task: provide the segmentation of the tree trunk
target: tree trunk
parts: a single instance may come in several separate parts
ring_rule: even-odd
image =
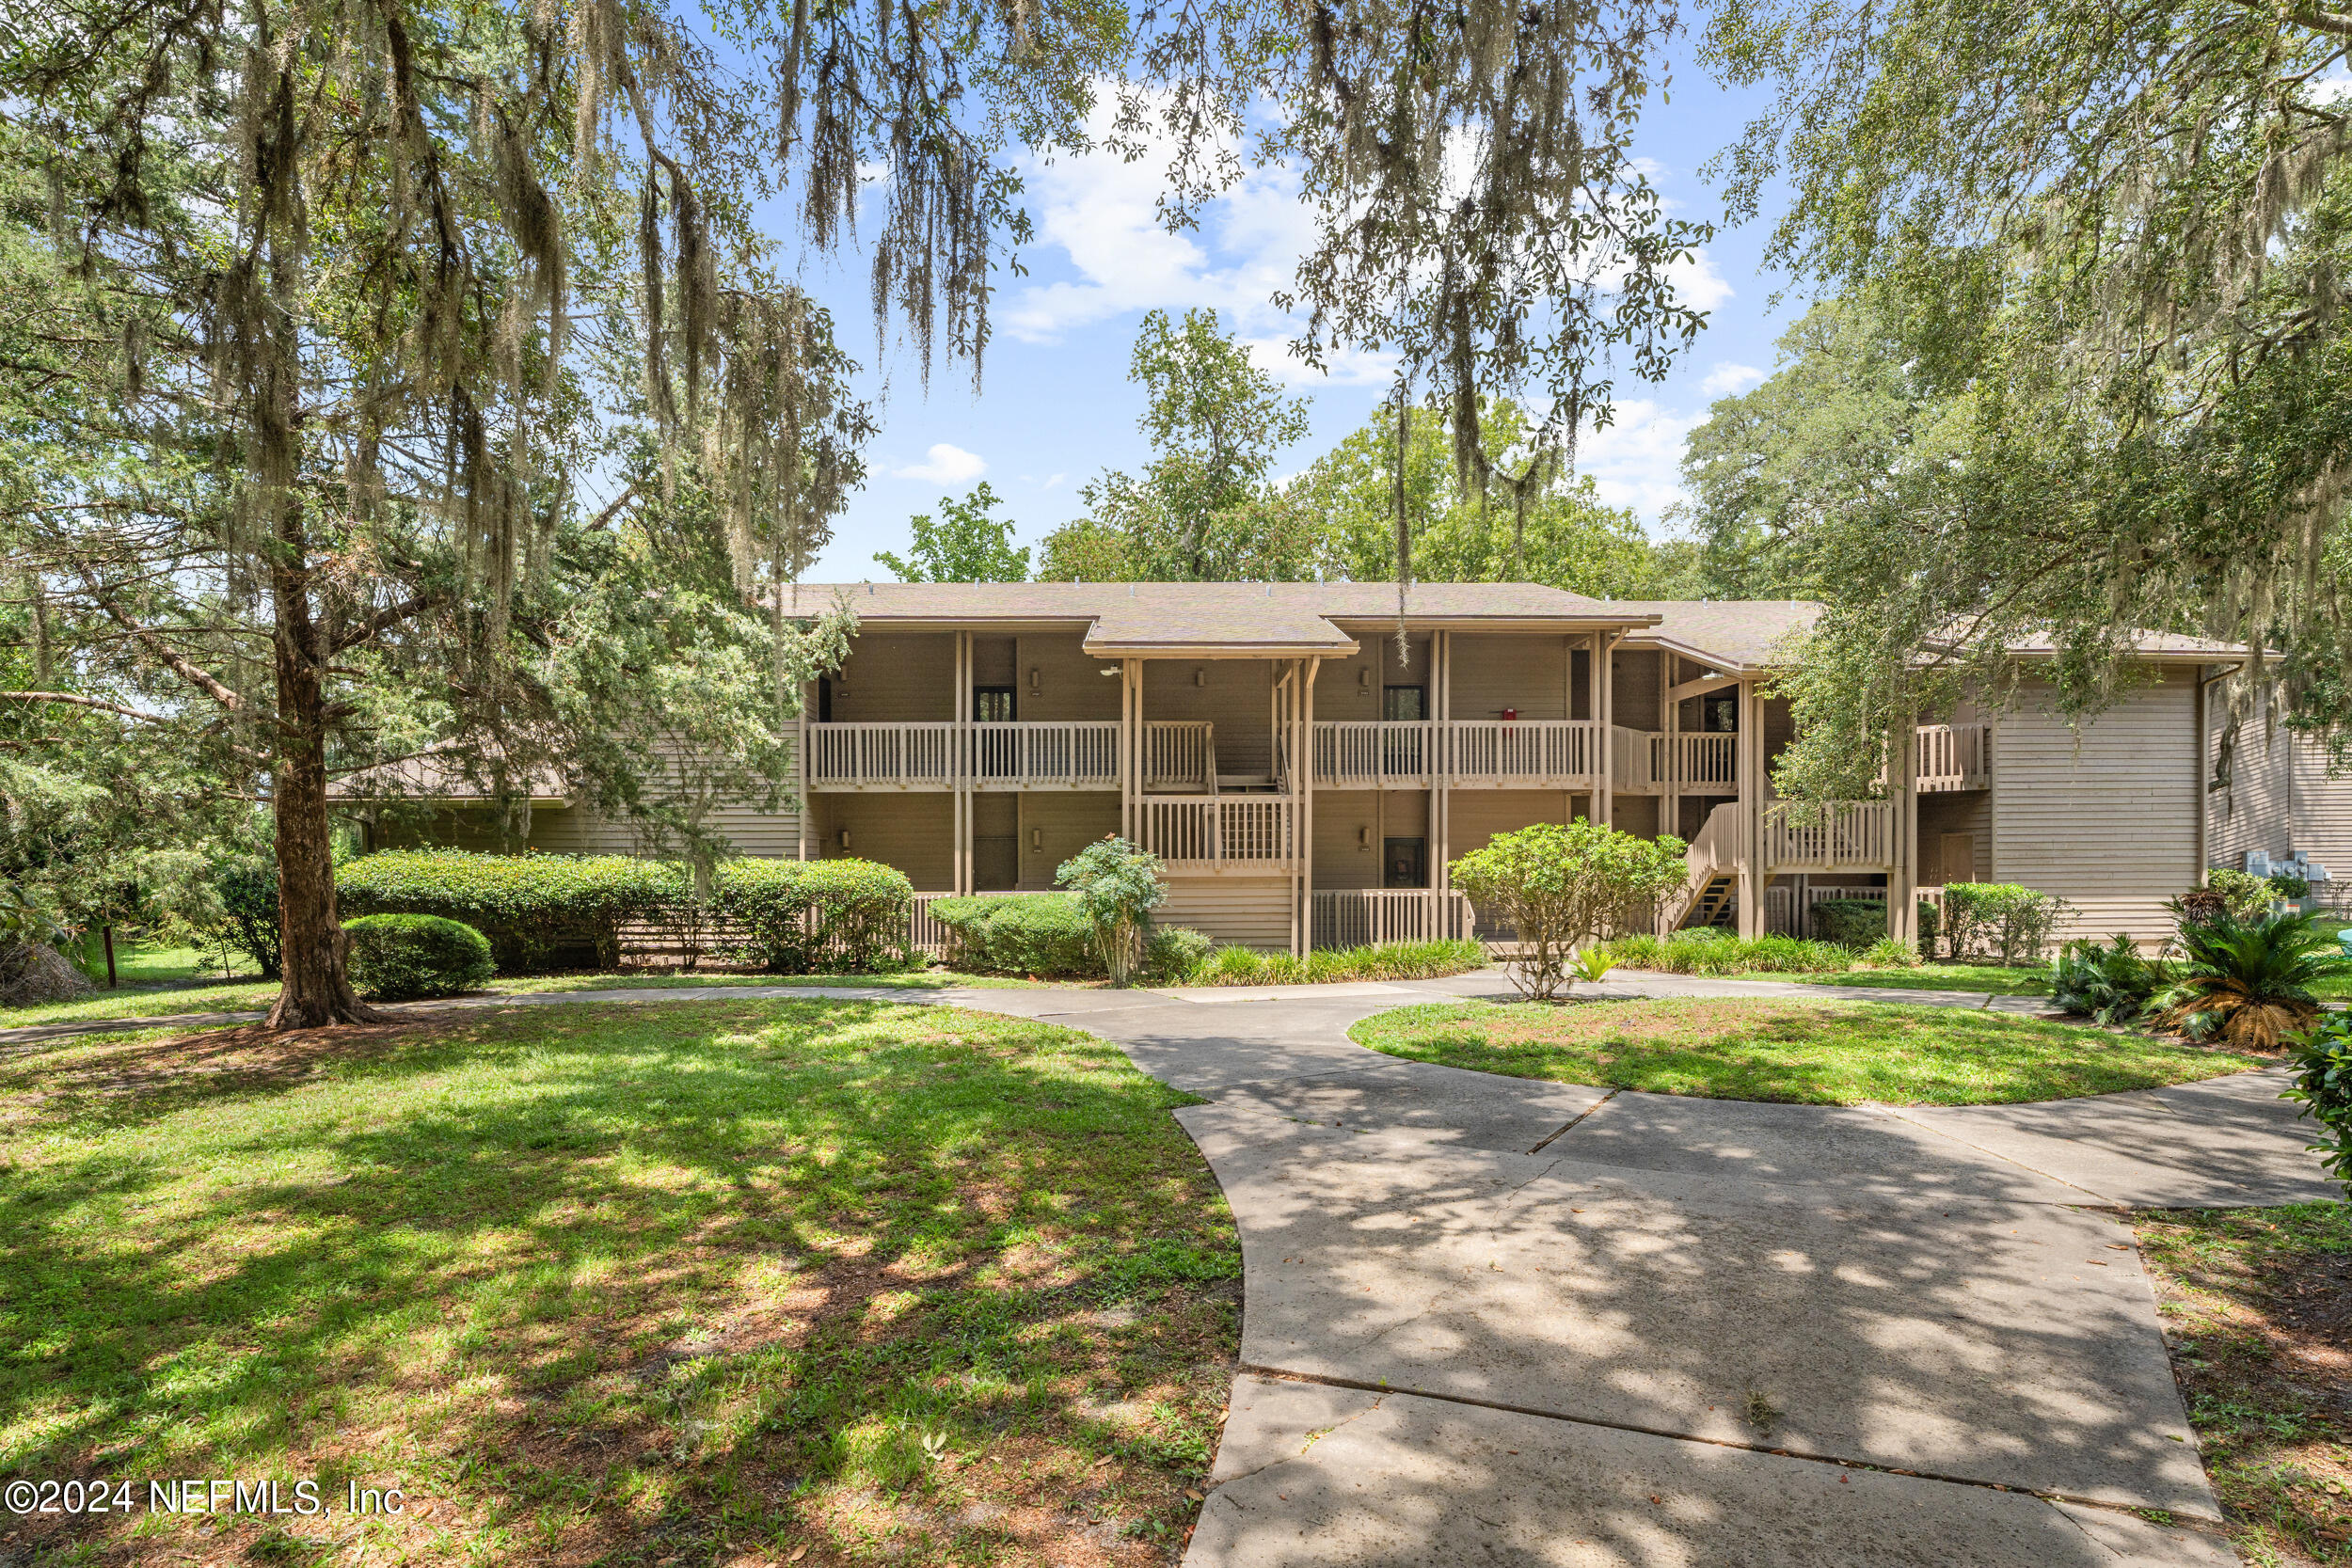
[[[266,1023],[273,1030],[380,1020],[383,1015],[360,1003],[348,978],[345,962],[347,940],[338,922],[326,792],[325,697],[319,644],[307,591],[308,567],[297,500],[287,497],[279,532],[280,553],[271,571],[274,602],[278,736],[272,790],[281,925],[281,991]]]

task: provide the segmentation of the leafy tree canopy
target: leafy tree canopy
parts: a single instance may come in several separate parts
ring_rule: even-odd
[[[912,516],[913,544],[906,558],[891,552],[878,552],[874,560],[890,569],[898,580],[912,582],[1017,582],[1028,579],[1030,551],[1011,544],[1015,521],[992,515],[1001,499],[984,480],[963,499],[941,497],[939,521],[928,514]]]

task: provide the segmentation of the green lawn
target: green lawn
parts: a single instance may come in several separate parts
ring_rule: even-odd
[[[1756,974],[1745,977],[1783,979],[1807,984],[1986,992],[2007,995],[2042,995],[2050,991],[2046,969],[2022,968],[1987,964],[1938,963],[1898,969],[1856,969],[1840,973],[1780,974]]]
[[[2352,1563],[2352,1365],[2343,1348],[2352,1338],[2352,1210],[2340,1202],[2251,1210],[2139,1212],[2134,1222],[2156,1291],[2175,1370],[2208,1471],[2240,1554],[2249,1565]]]
[[[541,1007],[269,1038],[249,1031],[68,1038],[0,1061],[0,1477],[273,1477],[404,1488],[412,1507],[398,1518],[20,1521],[27,1560],[158,1560],[645,1563],[1060,1562],[1115,1543],[1171,1546],[1193,1516],[1237,1350],[1239,1245],[1215,1180],[1168,1112],[1188,1098],[1143,1077],[1110,1045],[1048,1024],[869,1001]]]
[[[1350,1034],[1360,1044],[1391,1054],[1497,1074],[1712,1098],[1817,1103],[1976,1104],[2051,1100],[2200,1079],[2263,1065],[2260,1060],[2131,1035],[1962,1008],[1742,997],[1542,1005],[1441,1004],[1391,1009],[1356,1024]]]

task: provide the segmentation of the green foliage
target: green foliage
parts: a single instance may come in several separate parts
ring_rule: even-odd
[[[1888,937],[1885,901],[1857,898],[1827,898],[1813,903],[1806,913],[1817,939],[1851,950],[1861,950]]]
[[[1188,927],[1153,925],[1147,939],[1143,965],[1144,978],[1154,983],[1184,983],[1201,966],[1216,946],[1212,939],[1203,933]]]
[[[2174,978],[2150,1001],[2158,1023],[2196,1040],[2218,1042],[2232,1049],[2272,1053],[2290,1037],[2308,1027],[2321,1011],[2312,987],[2346,969],[2330,931],[2322,929],[2317,916],[2289,911],[2241,920],[2233,916],[2180,927],[2181,956]]]
[[[1290,954],[1262,954],[1242,946],[1218,947],[1191,972],[1191,983],[1212,986],[1235,986],[1392,981],[1438,977],[1475,970],[1488,962],[1484,945],[1474,940],[1386,942],[1342,949],[1314,949],[1302,959]]]
[[[2290,874],[2281,873],[2269,876],[2266,885],[2274,896],[2290,901],[2298,901],[2308,896],[2311,891],[2310,881],[2305,878]]]
[[[1882,937],[1867,945],[1858,961],[1862,967],[1876,969],[1903,969],[1918,967],[1923,962],[1919,952],[1912,943],[1886,937]]]
[[[1746,940],[1707,928],[1677,932],[1664,939],[1646,933],[1635,933],[1612,940],[1605,950],[1627,967],[1658,973],[1711,975],[1749,973],[1836,974],[1849,970],[1855,960],[1851,951],[1835,944],[1774,934]]]
[[[984,480],[961,499],[941,497],[939,522],[928,514],[911,517],[913,543],[906,558],[883,550],[873,558],[905,582],[1020,582],[1029,578],[1029,550],[1011,544],[1015,522],[991,515],[1002,499]]]
[[[2145,958],[2130,937],[2120,932],[2105,944],[2090,938],[2065,942],[2050,965],[2051,999],[2055,1010],[2085,1016],[2105,1026],[2134,1022],[2146,1012],[2151,1000],[2170,979],[2167,965]]]
[[[1164,903],[1168,895],[1164,864],[1157,856],[1114,835],[1096,842],[1057,868],[1057,884],[1071,890],[1076,908],[1092,927],[1113,984],[1125,984],[1142,961],[1151,911]]]
[[[1669,835],[1647,841],[1580,817],[1567,824],[1537,824],[1502,835],[1451,863],[1449,877],[1487,920],[1514,928],[1518,945],[1506,966],[1515,985],[1530,998],[1546,999],[1574,982],[1566,967],[1574,950],[1589,942],[1650,924],[1658,900],[1685,884],[1685,844]]]
[[[345,922],[344,929],[349,939],[349,967],[355,982],[378,1000],[396,1001],[452,996],[481,988],[496,972],[490,942],[479,930],[460,922],[431,915],[387,912]]]
[[[1146,388],[1147,407],[1139,422],[1155,453],[1138,479],[1109,469],[1080,491],[1090,515],[1051,532],[1041,544],[1038,576],[1043,580],[1216,580],[1295,578],[1306,576],[1313,556],[1315,521],[1310,510],[1269,481],[1275,456],[1306,432],[1305,404],[1252,362],[1247,345],[1222,329],[1215,310],[1189,310],[1179,324],[1154,309],[1144,320],[1133,351],[1129,375]]]
[[[913,962],[907,944],[914,889],[902,872],[876,863],[852,858],[810,862],[746,858],[726,862],[718,868],[710,899],[711,912],[735,923],[744,955],[772,974],[882,972]]]
[[[209,932],[219,942],[252,958],[263,979],[278,979],[281,972],[281,932],[275,865],[253,859],[235,859],[222,863],[215,871],[213,884],[220,911]]]
[[[1593,946],[1579,950],[1569,966],[1570,972],[1576,979],[1591,983],[1598,983],[1617,966],[1617,961],[1604,947]]]
[[[985,895],[930,900],[928,913],[949,932],[948,964],[974,973],[1023,974],[1043,977],[1090,977],[1105,974],[1102,946],[1094,926],[1072,896],[1064,895]]]
[[[2006,965],[2034,962],[2048,945],[2053,931],[2072,909],[2063,899],[2020,884],[1961,883],[1948,883],[1945,889],[1944,924],[1949,957],[1958,961],[1978,958]]]
[[[1919,948],[1922,955],[1931,958],[1937,953],[1943,924],[1943,912],[1940,903],[1920,897],[1916,904],[1916,916]]]
[[[2253,920],[2268,912],[2275,898],[2280,896],[2268,879],[2234,869],[2217,868],[2207,871],[2206,890],[2220,895],[2223,911],[2229,918],[2241,922]]]
[[[2286,1096],[2303,1101],[2306,1115],[2312,1117],[2324,1131],[2324,1139],[2309,1147],[2324,1157],[2330,1171],[2352,1196],[2352,1014],[2339,1011],[2329,1013],[2293,1042],[2291,1062],[2296,1076]]]
[[[346,863],[338,874],[338,896],[344,914],[411,913],[438,915],[472,926],[489,940],[501,973],[525,974],[546,970],[566,955],[589,949],[596,967],[611,968],[618,961],[619,927],[628,922],[659,918],[686,889],[675,867],[628,856],[500,855],[455,850],[394,850],[373,853]]]

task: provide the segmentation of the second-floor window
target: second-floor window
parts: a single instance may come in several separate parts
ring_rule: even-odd
[[[1015,722],[1015,688],[1009,686],[974,687],[973,712],[975,722]]]
[[[1736,733],[1739,728],[1739,703],[1737,690],[1707,694],[1702,699],[1702,728],[1707,733]]]
[[[1421,721],[1426,718],[1425,689],[1420,686],[1391,686],[1383,688],[1383,719],[1388,721]]]

